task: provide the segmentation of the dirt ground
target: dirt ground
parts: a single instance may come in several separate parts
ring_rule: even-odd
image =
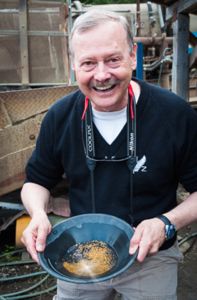
[[[186,252],[184,255],[184,258],[182,262],[179,266],[179,269],[178,300],[196,300],[197,298],[197,236],[185,242],[185,244],[186,248],[190,247]],[[183,236],[188,236],[197,232],[197,223],[196,223],[191,226],[187,228],[179,233]]]

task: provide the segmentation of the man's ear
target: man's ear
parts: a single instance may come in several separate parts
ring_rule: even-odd
[[[135,70],[137,66],[137,44],[134,44],[132,50],[130,54],[131,60],[131,66],[132,70]]]

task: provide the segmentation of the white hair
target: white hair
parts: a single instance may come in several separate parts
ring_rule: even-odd
[[[75,21],[71,32],[70,39],[70,52],[72,56],[74,55],[72,47],[72,40],[75,33],[82,33],[87,31],[97,26],[106,22],[115,22],[121,24],[122,24],[123,28],[124,28],[127,35],[127,40],[130,51],[132,51],[133,43],[133,37],[131,29],[126,17],[125,17],[114,12],[101,9],[90,9],[90,10],[79,16]]]

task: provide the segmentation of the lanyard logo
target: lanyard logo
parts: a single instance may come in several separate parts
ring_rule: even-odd
[[[145,155],[141,158],[142,159],[137,160],[137,162],[134,168],[133,173],[136,173],[140,171],[143,172],[147,172],[147,166],[145,165],[147,161],[147,159]]]
[[[92,134],[92,130],[91,126],[87,124],[87,142],[88,152],[92,152],[93,150]]]
[[[132,152],[134,149],[134,133],[132,132],[130,132],[129,143],[129,150]]]

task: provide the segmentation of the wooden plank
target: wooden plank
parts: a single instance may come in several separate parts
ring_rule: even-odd
[[[172,18],[177,16],[180,13],[188,14],[191,13],[196,13],[197,11],[197,1],[195,0],[181,0],[176,2],[170,6],[166,8],[166,20],[168,20]]]
[[[27,29],[28,31],[27,24],[28,12],[27,1],[25,0],[20,0],[19,5],[19,24],[20,32],[19,30],[20,46],[21,68],[21,81],[22,85],[28,85],[29,83],[29,57],[28,42],[28,38]]]
[[[188,52],[189,30],[189,15],[179,14],[177,19],[173,24],[173,34],[174,38],[173,43],[173,56],[172,79],[172,91],[174,92],[183,98],[183,99],[188,100],[189,80],[189,59]]]
[[[60,1],[54,6],[51,1],[51,7],[49,6],[50,0],[46,6],[46,1],[41,1],[35,5],[35,1],[21,0],[12,2],[13,9],[1,9],[1,0],[0,1],[0,31],[1,35],[0,40],[0,85],[5,85],[10,84],[15,85],[19,84],[23,86],[35,84],[40,86],[69,83],[69,66],[67,45],[66,14],[64,20],[64,24],[60,24],[60,14],[65,12],[67,6]],[[43,71],[47,67],[52,69]],[[42,70],[37,70],[39,66]],[[66,57],[63,53],[67,52]]]
[[[2,129],[12,125],[12,123],[10,119],[4,104],[2,100],[0,98],[0,133]]]
[[[0,119],[2,120],[0,134],[1,145],[0,150],[0,195],[10,192],[21,187],[24,179],[24,171],[27,161],[33,150],[39,130],[42,119],[51,104],[61,97],[77,89],[77,86],[65,87],[46,88],[18,91],[0,92]]]
[[[30,147],[22,150],[8,155],[6,157],[0,158],[0,171],[1,169],[0,176],[0,195],[2,195],[15,190],[21,188],[24,181],[24,176],[25,178],[24,172],[26,164],[34,148],[34,146]]]
[[[33,8],[41,7],[42,8],[60,7],[62,5],[62,1],[53,1],[49,0],[49,1],[44,0],[40,1],[32,0],[34,1],[28,1],[30,2],[29,5]],[[14,9],[18,8],[18,4],[19,0],[0,0],[0,9]]]
[[[190,60],[189,67],[191,68],[196,65],[197,65],[197,44],[193,49],[193,50],[190,56]]]
[[[41,122],[44,116],[44,114],[38,114],[40,115],[36,116],[14,126],[10,126],[1,131],[0,132],[0,139],[1,143],[0,152],[0,158],[1,158],[15,152],[34,145],[36,141],[39,131]]]
[[[16,91],[0,92],[0,99],[4,104],[8,114],[13,124],[15,124],[29,118],[39,114],[47,111],[50,105],[52,104],[60,98],[68,94],[77,89],[77,86],[62,86],[58,87],[39,88],[24,90]]]
[[[177,1],[175,0],[154,0],[150,2],[156,3],[162,5],[167,5],[167,6],[172,4],[173,3]]]

